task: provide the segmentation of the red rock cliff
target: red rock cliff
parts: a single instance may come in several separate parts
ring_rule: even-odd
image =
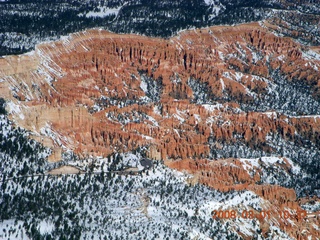
[[[59,160],[60,147],[71,149],[81,155],[108,155],[114,152],[133,150],[140,146],[150,146],[149,157],[168,160],[168,165],[181,170],[186,170],[198,177],[198,181],[223,191],[250,189],[273,204],[273,208],[299,208],[294,190],[272,185],[257,185],[260,179],[259,171],[251,177],[238,159],[222,159],[218,161],[207,161],[211,157],[210,146],[214,145],[218,150],[222,143],[234,143],[240,140],[250,148],[258,147],[267,152],[273,152],[272,148],[266,144],[267,136],[277,133],[282,139],[294,140],[297,133],[302,134],[315,144],[319,142],[320,121],[317,116],[303,117],[290,117],[274,112],[269,113],[240,111],[238,102],[253,103],[255,95],[264,94],[273,82],[270,73],[276,70],[286,77],[287,81],[302,82],[309,87],[314,99],[320,98],[319,60],[306,58],[303,53],[306,47],[299,44],[289,38],[278,37],[256,23],[232,27],[226,26],[213,27],[182,32],[177,36],[167,40],[133,35],[120,35],[101,30],[90,30],[74,34],[64,40],[38,45],[33,54],[18,56],[10,56],[0,59],[0,94],[20,107],[12,111],[12,117],[17,124],[34,132],[36,138],[57,149],[54,161]],[[204,87],[207,95],[217,100],[214,105],[196,104],[197,91],[189,81],[196,81],[198,85]],[[160,88],[150,92],[149,88],[157,83]],[[289,231],[294,237],[296,228]],[[286,222],[278,219],[283,227]],[[316,53],[319,49],[315,48],[311,51]]]

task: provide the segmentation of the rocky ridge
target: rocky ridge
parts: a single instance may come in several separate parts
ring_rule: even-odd
[[[180,0],[155,2],[151,0],[136,1],[132,0],[124,0],[120,1],[110,0],[93,1],[85,0],[62,0],[58,2],[53,0],[39,1],[35,2],[31,0],[25,1],[16,0],[0,2],[0,55],[20,54],[34,49],[35,45],[44,41],[52,40],[71,33],[94,27],[101,27],[119,33],[139,33],[147,36],[168,37],[172,36],[183,29],[197,28],[215,25],[230,25],[265,20],[269,29],[282,36],[289,36],[304,44],[315,46],[319,45],[320,40],[319,21],[319,1],[311,0],[302,1],[274,0],[262,0],[258,2],[254,0],[241,1],[237,0],[195,0],[191,2],[187,0]]]
[[[134,35],[120,35],[99,29],[95,29],[73,34],[59,41],[39,44],[33,53],[17,56],[8,56],[0,59],[0,92],[6,99],[9,112],[17,125],[31,131],[36,139],[54,150],[50,161],[60,161],[61,151],[70,150],[82,156],[107,156],[115,152],[127,152],[146,145],[149,149],[149,158],[165,160],[167,165],[182,170],[186,170],[195,175],[197,181],[223,191],[250,189],[270,202],[273,209],[289,208],[293,211],[300,209],[296,193],[300,196],[317,193],[316,185],[310,188],[304,188],[305,182],[319,181],[318,174],[313,175],[312,169],[319,169],[320,125],[320,83],[319,79],[320,47],[308,47],[288,38],[276,36],[265,27],[269,23],[261,22],[234,26],[223,26],[185,31],[167,40]],[[299,233],[293,225],[287,232],[296,238]],[[283,230],[288,220],[276,217]],[[278,157],[277,163],[268,164],[267,157]],[[307,222],[296,219],[296,223],[302,228],[307,227]],[[271,180],[264,172],[268,169],[272,172],[276,171]],[[310,229],[308,234],[316,236],[316,229]],[[320,219],[309,219],[318,225]],[[245,158],[252,159],[247,164]],[[283,181],[289,175],[289,181]]]

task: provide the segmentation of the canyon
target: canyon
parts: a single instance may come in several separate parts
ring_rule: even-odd
[[[117,34],[101,29],[92,29],[72,34],[57,41],[39,44],[30,54],[0,57],[0,94],[7,102],[7,109],[14,124],[30,131],[32,138],[52,149],[52,154],[47,161],[58,162],[63,158],[62,152],[71,151],[84,159],[88,156],[105,157],[118,152],[125,153],[144,147],[148,149],[146,153],[149,158],[164,161],[167,166],[182,171],[186,171],[194,176],[194,183],[201,183],[224,192],[250,190],[265,199],[265,209],[270,210],[288,209],[293,212],[302,210],[300,202],[307,199],[306,195],[294,189],[295,181],[284,185],[279,182],[271,183],[265,175],[267,169],[291,178],[304,178],[296,169],[300,168],[311,176],[312,165],[316,170],[320,151],[320,46],[306,46],[288,37],[282,37],[270,31],[270,23],[262,21],[234,26],[218,26],[182,31],[170,39],[154,38],[131,34]],[[314,218],[288,220],[275,215],[274,219],[284,231],[294,238],[320,237],[319,233],[313,225],[320,226],[319,211]],[[301,156],[294,156],[286,151],[288,147],[312,150],[310,162],[305,162]],[[262,234],[266,235],[270,228],[269,223],[262,219],[258,219],[263,225]],[[309,194],[319,201],[314,188]],[[319,181],[318,172],[311,181]]]

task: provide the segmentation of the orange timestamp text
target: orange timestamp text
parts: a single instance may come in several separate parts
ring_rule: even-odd
[[[263,219],[267,218],[268,219],[276,216],[280,218],[289,219],[303,219],[307,217],[307,212],[304,210],[296,210],[295,213],[290,213],[289,211],[285,210],[278,211],[264,210],[259,211],[251,210],[235,211],[237,210],[213,210],[211,213],[213,219],[232,219],[239,218],[248,219],[252,219],[256,218]]]

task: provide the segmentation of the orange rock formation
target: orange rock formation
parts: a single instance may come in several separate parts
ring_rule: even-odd
[[[274,208],[288,207],[294,209],[299,208],[294,190],[270,185],[256,185],[260,178],[259,173],[251,177],[236,158],[212,162],[204,159],[210,157],[210,144],[214,144],[218,149],[222,142],[230,143],[237,141],[237,136],[242,136],[245,143],[251,148],[259,143],[265,152],[273,150],[265,144],[267,134],[276,133],[286,139],[294,139],[296,132],[310,136],[310,140],[314,142],[319,141],[320,119],[311,116],[303,118],[287,117],[277,113],[245,112],[238,110],[239,105],[233,101],[223,102],[214,106],[194,104],[195,93],[188,82],[193,79],[205,85],[208,93],[218,99],[228,96],[235,101],[240,100],[249,103],[254,100],[248,92],[263,93],[269,85],[265,78],[272,82],[270,71],[277,69],[291,81],[301,81],[310,86],[314,97],[320,99],[320,84],[319,73],[314,66],[320,67],[320,61],[312,60],[312,64],[302,53],[305,47],[288,38],[278,37],[256,23],[234,26],[223,26],[185,31],[168,40],[134,35],[122,35],[96,29],[73,34],[64,40],[38,45],[33,53],[19,56],[8,56],[0,59],[0,95],[18,105],[18,109],[12,110],[12,117],[17,124],[32,131],[37,139],[46,138],[45,143],[55,149],[52,161],[58,161],[62,148],[70,149],[81,155],[108,155],[114,152],[129,151],[141,146],[150,146],[149,157],[157,159],[169,159],[168,165],[181,170],[187,170],[198,177],[198,181],[223,191],[249,189],[273,203]],[[147,98],[142,85],[142,74],[160,83],[159,101],[148,101],[142,105],[139,101]],[[295,237],[296,228],[292,227],[288,232]],[[254,55],[252,49],[260,52],[260,58]],[[283,228],[286,223],[279,218]],[[208,141],[214,135],[213,143]],[[305,223],[299,223],[303,228]]]

